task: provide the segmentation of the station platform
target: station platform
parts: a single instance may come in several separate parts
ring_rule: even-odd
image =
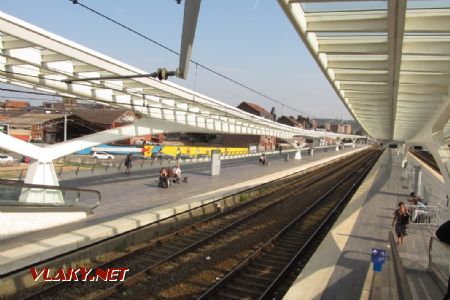
[[[160,189],[156,181],[158,177],[158,170],[131,171],[131,175],[115,174],[62,181],[61,185],[95,189],[101,192],[103,201],[93,214],[84,220],[57,227],[21,235],[3,240],[0,246],[0,275],[8,274],[43,261],[149,224],[170,216],[213,201],[292,174],[363,149],[361,145],[357,148],[348,147],[337,152],[333,148],[326,151],[317,152],[312,156],[305,156],[300,160],[291,159],[285,162],[284,155],[273,155],[268,157],[270,165],[263,166],[258,163],[258,157],[242,160],[222,162],[221,175],[213,177],[209,175],[210,164],[190,165],[181,166],[184,175],[189,177],[188,183],[175,184],[168,189]]]
[[[397,291],[393,291],[388,281],[394,280],[388,276],[394,276],[384,269],[380,274],[385,277],[377,288],[378,292],[374,295],[374,273],[371,262],[371,252],[372,248],[389,250],[388,235],[390,230],[396,232],[392,226],[393,213],[400,201],[407,203],[408,196],[411,191],[409,186],[402,184],[401,174],[402,170],[401,165],[402,155],[395,149],[386,149],[380,158],[352,198],[343,212],[317,250],[295,281],[285,296],[284,300],[308,299],[399,299]],[[401,259],[413,299],[443,299],[444,293],[442,289],[433,278],[428,270],[428,249],[430,238],[436,230],[436,226],[417,224],[410,224],[404,243],[398,247]],[[446,197],[441,176],[422,164],[423,168],[422,178],[424,183],[433,187],[433,196],[428,204],[441,205]],[[412,155],[408,154],[407,159],[418,163]]]

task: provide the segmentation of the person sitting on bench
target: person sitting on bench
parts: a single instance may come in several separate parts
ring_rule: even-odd
[[[267,164],[266,163],[266,155],[264,154],[262,154],[259,159],[259,162],[263,165]]]
[[[181,171],[180,166],[181,165],[177,164],[176,165],[173,169],[173,175],[174,181],[176,181],[178,183],[182,182],[181,181]]]
[[[162,188],[168,188],[169,184],[169,178],[168,180],[169,174],[169,173],[167,169],[163,167],[160,171],[159,182],[159,186]]]

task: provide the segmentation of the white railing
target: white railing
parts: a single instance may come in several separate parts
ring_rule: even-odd
[[[405,205],[405,207],[411,217],[411,224],[421,224],[436,225],[441,224],[441,216],[444,211],[442,207],[438,206],[428,206],[421,204],[417,205]]]

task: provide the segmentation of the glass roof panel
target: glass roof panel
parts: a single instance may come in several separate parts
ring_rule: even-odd
[[[407,9],[412,9],[431,8],[450,8],[450,1],[448,0],[409,0],[407,3]]]

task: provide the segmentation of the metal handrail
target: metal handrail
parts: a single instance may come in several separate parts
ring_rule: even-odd
[[[395,240],[393,232],[389,230],[389,238],[390,246],[392,254],[392,260],[394,268],[395,277],[397,282],[398,291],[400,300],[412,300],[413,298],[409,284],[407,279],[405,270],[404,270],[398,250],[397,244]]]
[[[78,203],[82,192],[91,193],[95,194],[97,197],[95,204],[89,209],[94,209],[98,207],[102,200],[100,192],[96,190],[75,188],[71,187],[59,186],[32,184],[25,183],[21,181],[13,180],[0,179],[0,184],[10,186],[22,188],[30,188],[50,190],[54,190],[63,192],[70,191],[76,192],[76,197],[74,203]],[[3,201],[0,200],[0,204],[4,205],[13,206],[54,206],[54,203],[35,203],[25,202]]]

